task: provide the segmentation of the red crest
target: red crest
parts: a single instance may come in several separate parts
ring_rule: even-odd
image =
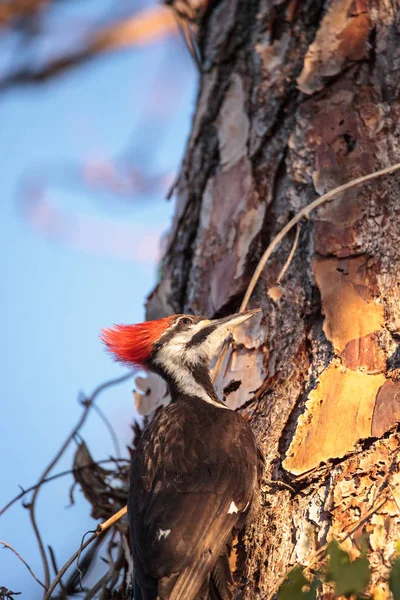
[[[149,357],[152,351],[154,344],[172,323],[175,317],[171,316],[157,320],[144,322],[139,324],[125,325],[116,325],[110,329],[101,329],[101,339],[117,361],[132,366],[146,366],[146,361]]]

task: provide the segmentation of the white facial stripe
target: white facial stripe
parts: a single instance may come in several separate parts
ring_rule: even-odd
[[[221,408],[230,409],[223,404],[218,402],[208,395],[205,389],[196,381],[191,372],[190,367],[195,367],[196,364],[207,362],[219,347],[226,337],[227,331],[225,327],[218,328],[210,334],[200,345],[187,348],[187,345],[195,335],[212,322],[203,320],[178,333],[170,339],[166,345],[159,348],[155,360],[174,380],[180,391],[189,395],[195,396],[199,397],[209,403]],[[172,325],[173,329],[180,322],[178,321]]]
[[[213,331],[211,332],[200,346],[191,348],[186,352],[187,360],[193,364],[196,362],[196,358],[200,355],[206,359],[209,360],[227,337],[227,329],[224,327],[218,327]],[[200,326],[199,331],[202,330]]]
[[[189,395],[199,397],[209,403],[221,408],[229,409],[225,405],[214,400],[208,395],[203,387],[197,383],[189,369],[183,364],[178,364],[179,356],[183,356],[183,350],[180,351],[175,348],[175,344],[170,343],[166,347],[162,347],[158,352],[155,362],[160,364],[173,378],[180,391]]]
[[[171,349],[176,357],[192,365],[204,360],[209,360],[225,339],[227,335],[227,331],[225,327],[218,328],[209,335],[200,346],[196,346],[187,350],[186,345],[193,337],[197,333],[210,323],[202,321],[177,334],[168,343],[169,348]],[[175,327],[177,323],[172,326]]]

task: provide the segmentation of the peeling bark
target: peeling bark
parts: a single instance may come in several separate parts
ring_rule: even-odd
[[[264,308],[262,318],[237,335],[217,383],[228,404],[249,417],[267,461],[260,519],[240,538],[238,548],[237,599],[268,598],[284,574],[297,562],[307,566],[314,552],[331,539],[359,523],[357,531],[343,542],[345,549],[357,557],[357,537],[363,529],[367,535],[372,575],[371,590],[380,598],[388,597],[388,572],[400,531],[399,419],[400,262],[399,175],[393,175],[353,189],[318,210],[309,221],[302,223],[298,248],[280,286],[275,283],[293,244],[293,234],[285,239],[264,270],[250,304]],[[210,4],[199,30],[203,69],[196,110],[177,189],[177,207],[162,267],[162,278],[147,302],[148,318],[162,317],[173,312],[192,312],[215,316],[237,310],[262,251],[287,220],[317,196],[351,179],[400,161],[400,2],[356,0],[298,1],[267,0],[222,0]],[[137,400],[147,415],[155,408],[148,396],[160,397],[154,390]],[[289,483],[294,492],[270,481]]]

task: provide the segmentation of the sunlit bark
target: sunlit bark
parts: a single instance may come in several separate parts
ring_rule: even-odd
[[[302,222],[298,249],[279,287],[275,283],[290,251],[295,233],[289,234],[265,268],[250,305],[263,307],[262,321],[252,325],[237,340],[219,386],[233,407],[244,405],[267,460],[261,516],[239,543],[237,580],[243,599],[267,598],[287,570],[297,562],[306,566],[317,549],[352,525],[359,523],[358,531],[342,544],[354,556],[358,555],[357,535],[366,530],[373,575],[372,585],[385,596],[387,573],[395,542],[400,536],[398,453],[400,445],[397,422],[400,414],[399,352],[400,318],[399,176],[392,175],[347,192],[315,213],[309,221]],[[203,70],[196,110],[177,188],[176,214],[163,264],[161,281],[148,301],[148,318],[189,311],[213,316],[237,310],[262,250],[289,219],[318,195],[347,181],[400,160],[400,39],[399,2],[350,0],[272,2],[244,0],[224,0],[210,5],[199,34]],[[294,490],[271,483],[272,479],[288,483]]]

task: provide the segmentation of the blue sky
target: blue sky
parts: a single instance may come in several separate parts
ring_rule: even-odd
[[[159,242],[159,232],[168,229],[174,205],[165,201],[167,182],[152,194],[116,196],[76,182],[69,187],[69,173],[83,164],[109,163],[120,154],[146,174],[173,173],[179,168],[194,106],[197,78],[182,41],[169,39],[145,47],[108,56],[37,88],[21,88],[0,96],[0,191],[0,250],[3,287],[0,302],[2,321],[2,392],[0,430],[0,454],[3,458],[0,506],[19,492],[18,484],[27,487],[35,482],[79,417],[81,410],[76,398],[80,389],[89,394],[96,385],[123,372],[104,352],[98,338],[100,328],[116,322],[135,322],[143,319],[145,298],[156,282],[157,268],[154,258]],[[87,503],[76,492],[77,505],[67,509],[70,479],[48,484],[39,495],[38,518],[46,542],[55,548],[60,565],[74,552],[84,531],[93,527]],[[39,182],[46,202],[71,218],[67,235],[50,237],[32,225],[21,206],[22,182]],[[24,556],[38,576],[42,577],[41,564],[26,512],[18,503],[0,521],[0,539],[6,540]],[[130,442],[130,425],[134,415],[132,396],[133,381],[105,393],[98,403],[114,425],[122,445]],[[32,600],[41,597],[41,590],[21,563],[8,550],[0,550],[0,583]],[[106,458],[113,450],[107,431],[94,412],[83,432],[96,459]],[[71,451],[56,468],[56,472],[71,467]],[[148,232],[144,245],[139,253],[140,238]],[[130,237],[133,250],[125,255]],[[109,237],[100,234],[109,225]],[[126,242],[119,247],[120,231]]]

